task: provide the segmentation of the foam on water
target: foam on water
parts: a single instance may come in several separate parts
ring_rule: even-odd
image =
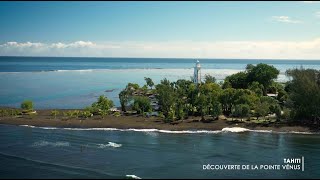
[[[242,132],[251,131],[249,129],[238,127],[234,127],[230,128],[226,127],[227,128],[223,128],[222,131],[223,132],[234,132],[239,133],[237,132]]]
[[[158,132],[145,132],[145,134],[155,137],[158,136]]]
[[[200,133],[213,134],[219,133],[222,131],[218,130],[214,131],[202,130],[194,130],[196,131],[188,130],[174,131],[168,130],[158,130],[158,132],[165,133],[181,134],[196,134]]]
[[[55,127],[43,127],[43,129],[58,129]]]
[[[19,125],[24,127],[37,128],[35,126],[29,125]],[[43,128],[45,127],[40,127]],[[39,126],[38,128],[40,128]]]
[[[137,179],[141,179],[141,178],[135,175],[126,175],[127,178]]]
[[[67,130],[88,131],[117,131],[128,132],[132,131],[137,132],[143,132],[147,134],[151,135],[150,133],[154,132],[174,134],[208,134],[229,133],[239,133],[246,132],[267,133],[282,133],[303,134],[320,134],[318,133],[312,132],[292,131],[286,131],[280,132],[282,131],[262,130],[253,130],[245,128],[239,127],[228,127],[224,128],[221,130],[171,130],[151,129],[139,129],[131,128],[127,129],[109,128],[65,128],[45,127],[38,127],[26,125],[19,125],[21,126],[34,128],[49,129],[62,129]]]
[[[112,128],[60,128],[58,129],[73,130],[89,130],[87,131],[94,130],[99,130],[102,131],[100,130],[107,131],[122,131],[122,129]]]
[[[297,134],[315,134],[317,133],[307,132],[303,132],[295,131],[291,131],[288,133]]]
[[[81,69],[79,70],[56,70],[53,72],[67,72],[71,71],[78,72],[91,72],[94,70],[92,69]],[[49,72],[50,72],[50,71],[49,70]]]
[[[142,132],[154,132],[159,130],[157,129],[139,129],[129,128],[131,129],[127,129],[127,131],[131,131]]]
[[[64,142],[60,141],[56,142],[40,141],[36,141],[38,142],[33,143],[33,145],[31,146],[36,147],[50,146],[57,147],[65,147],[70,146],[70,143],[68,142]]]
[[[266,133],[271,133],[274,131],[270,130],[248,130],[252,132]],[[277,133],[276,131],[275,133]],[[286,131],[285,133],[287,133]]]
[[[53,127],[40,127],[29,125],[19,125],[25,127],[35,128],[48,129],[57,129],[59,128]]]
[[[108,144],[98,144],[98,148],[104,148],[109,147],[118,148],[122,146],[122,144],[118,144],[113,142],[108,142]]]

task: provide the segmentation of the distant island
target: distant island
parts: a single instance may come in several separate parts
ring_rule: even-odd
[[[201,77],[201,67],[198,60],[194,69],[194,74],[189,80],[181,79],[171,82],[165,78],[159,84],[155,84],[151,78],[145,77],[146,84],[142,87],[134,83],[129,83],[119,94],[121,107],[115,108],[113,101],[101,95],[95,103],[83,109],[71,110],[60,109],[44,110],[34,110],[32,101],[28,100],[22,102],[20,109],[4,107],[0,108],[0,123],[5,124],[60,127],[95,128],[123,128],[181,130],[220,130],[226,127],[238,127],[262,130],[285,131],[319,131],[320,113],[320,70],[299,68],[286,70],[286,74],[291,79],[285,83],[280,83],[275,81],[280,73],[278,69],[270,65],[261,63],[256,65],[248,64],[245,70],[226,77],[224,81],[218,83],[212,75],[205,74],[203,81]]]

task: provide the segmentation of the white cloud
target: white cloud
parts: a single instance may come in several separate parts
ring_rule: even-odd
[[[315,16],[319,18],[320,18],[320,11],[319,11],[315,13]]]
[[[41,43],[33,43],[29,42],[23,43],[12,42],[8,42],[4,44],[3,45],[3,46],[8,47],[40,47],[44,45]]]
[[[55,48],[73,48],[88,47],[94,47],[97,45],[89,41],[77,41],[72,43],[67,44],[63,43],[60,42],[51,44],[50,47]]]
[[[286,16],[272,16],[272,20],[280,22],[288,23],[292,23],[296,24],[297,23],[301,23],[301,21],[297,20],[292,20],[290,17]]]
[[[30,42],[23,43],[19,42],[8,42],[0,45],[0,56],[56,56],[95,57],[147,57],[180,58],[224,58],[275,59],[320,59],[320,38],[307,41],[215,41],[211,42],[207,41],[178,41],[168,42],[164,41],[160,42],[125,41],[119,42],[110,42],[98,43],[87,41],[78,41],[70,43],[65,43],[61,42],[48,44],[38,42],[34,43]]]
[[[58,48],[58,49],[67,47],[66,44],[59,42],[57,43],[53,43],[50,47],[54,48]]]

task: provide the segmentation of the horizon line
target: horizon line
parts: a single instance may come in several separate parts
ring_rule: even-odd
[[[17,55],[9,56],[4,56],[0,55],[0,58],[5,57],[17,57],[36,58],[94,58],[98,59],[109,58],[122,59],[120,58],[131,59],[188,59],[193,60],[191,59],[198,60],[239,60],[275,60],[294,61],[320,61],[320,57],[319,59],[289,59],[285,58],[281,59],[282,58],[278,59],[258,58],[260,59],[252,58],[188,58],[170,57],[106,57],[88,56],[21,56]]]

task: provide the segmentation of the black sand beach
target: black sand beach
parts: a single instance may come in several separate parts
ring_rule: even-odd
[[[107,115],[104,119],[99,116],[94,116],[90,118],[71,118],[67,119],[61,115],[59,115],[55,118],[50,114],[52,110],[37,110],[37,116],[31,117],[28,115],[22,115],[14,117],[0,117],[0,124],[21,125],[28,125],[40,127],[49,127],[72,128],[110,128],[127,129],[131,128],[138,129],[156,129],[177,131],[188,130],[221,130],[227,127],[238,127],[245,128],[253,130],[264,130],[280,132],[315,132],[309,128],[297,125],[275,124],[259,124],[244,122],[237,121],[231,122],[221,118],[207,122],[201,122],[199,117],[190,117],[187,119],[179,121],[173,124],[169,123],[164,123],[160,118],[156,117],[144,117],[136,115],[130,115],[128,116],[124,115],[117,117],[111,115]],[[62,113],[63,112],[69,110],[58,110]]]

